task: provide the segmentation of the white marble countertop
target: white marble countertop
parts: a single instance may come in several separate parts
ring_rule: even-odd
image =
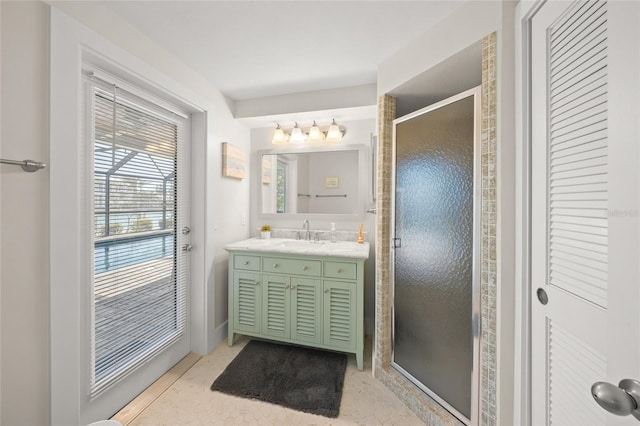
[[[312,241],[276,238],[262,239],[256,238],[252,238],[230,244],[223,248],[227,251],[249,251],[270,253],[282,253],[298,255],[332,256],[339,257],[368,259],[369,255],[369,242],[360,243],[348,241],[339,241],[334,243],[325,240],[317,241]]]

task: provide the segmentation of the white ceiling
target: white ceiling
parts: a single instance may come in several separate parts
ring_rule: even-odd
[[[106,1],[100,2],[178,57],[186,64],[206,78],[230,99],[241,100],[375,83],[378,65],[461,5],[460,1],[443,1],[157,1]]]

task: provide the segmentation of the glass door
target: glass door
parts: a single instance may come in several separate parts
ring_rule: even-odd
[[[135,395],[189,352],[188,308],[189,262],[189,185],[186,141],[188,129],[188,120],[130,92],[89,77],[86,86],[87,120],[87,161],[92,178],[87,184],[87,209],[92,218],[88,246],[92,260],[89,266],[91,290],[85,308],[89,317],[87,392],[85,414],[87,418],[114,414]]]
[[[472,319],[479,311],[476,288],[479,284],[477,249],[479,168],[477,164],[479,152],[477,145],[477,108],[480,102],[479,89],[474,89],[394,121],[394,240],[392,249],[394,290],[393,364],[398,370],[466,424],[475,419],[477,392],[477,332]]]

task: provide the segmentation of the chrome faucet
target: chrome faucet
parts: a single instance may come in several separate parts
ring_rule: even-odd
[[[310,241],[311,239],[310,227],[308,219],[305,219],[303,223],[303,228],[305,231],[305,240]]]

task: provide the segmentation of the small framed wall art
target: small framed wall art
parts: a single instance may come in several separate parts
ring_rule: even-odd
[[[242,179],[245,178],[246,172],[246,166],[245,153],[243,149],[226,142],[222,143],[222,175],[226,177],[230,177],[238,179]]]
[[[325,179],[324,187],[328,189],[334,189],[339,187],[339,177],[337,176],[326,176]]]

